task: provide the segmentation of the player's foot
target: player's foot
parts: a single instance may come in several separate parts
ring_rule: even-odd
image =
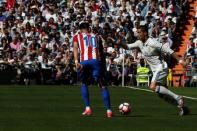
[[[180,110],[179,115],[181,116],[188,115],[190,112],[189,108],[185,106],[181,107]]]
[[[113,112],[110,110],[108,111],[107,112],[107,117],[110,118],[113,116]]]
[[[180,96],[177,101],[178,105],[178,107],[180,110],[179,115],[181,116],[188,115],[190,112],[189,108],[184,105],[184,98],[181,96]]]
[[[177,100],[178,108],[180,108],[184,107],[184,98],[181,96],[179,96]]]
[[[89,109],[85,109],[85,111],[81,114],[85,116],[89,116],[93,113],[92,112],[91,108],[87,108]]]

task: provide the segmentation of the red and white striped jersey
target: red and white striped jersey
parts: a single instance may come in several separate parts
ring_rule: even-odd
[[[78,33],[80,34],[76,34],[73,38],[73,42],[79,43],[78,44],[80,51],[80,62],[87,60],[98,59],[99,55],[98,57],[98,48],[96,35],[89,33]]]

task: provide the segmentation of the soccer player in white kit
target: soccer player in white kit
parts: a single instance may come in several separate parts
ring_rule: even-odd
[[[175,101],[175,103],[180,110],[179,115],[184,116],[182,115],[187,115],[189,112],[188,108],[185,106],[184,105],[183,97],[176,94],[166,88],[166,81],[168,73],[168,68],[167,64],[162,57],[162,54],[165,54],[170,55],[177,60],[181,64],[184,66],[187,64],[175,54],[173,50],[159,42],[155,39],[151,37],[148,36],[148,29],[146,25],[142,25],[144,26],[140,26],[139,31],[138,29],[139,40],[131,44],[120,43],[121,46],[125,49],[133,49],[138,48],[141,52],[143,55],[145,60],[146,60],[150,67],[152,71],[153,75],[150,86],[150,89],[162,96],[164,96],[163,98],[167,98],[165,96],[167,96],[171,98],[171,100]],[[170,102],[168,98],[168,102]]]

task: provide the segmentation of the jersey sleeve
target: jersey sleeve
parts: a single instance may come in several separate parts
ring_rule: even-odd
[[[141,48],[140,47],[140,45],[143,43],[139,40],[137,40],[137,41],[131,44],[129,44],[127,45],[129,49]]]
[[[162,44],[161,51],[168,54],[169,55],[173,54],[174,52],[172,49],[167,46],[163,45]]]
[[[155,47],[163,53],[167,53],[166,54],[170,55],[175,52],[171,49],[169,48],[171,47],[166,46],[159,42],[155,40],[153,40],[152,42],[151,40],[151,45]]]
[[[73,38],[73,44],[74,42],[78,43],[77,35],[76,34]]]
[[[160,49],[162,53],[166,53],[166,54],[170,55],[175,52],[171,49],[169,48],[171,47],[166,46],[159,42],[157,44],[159,45],[159,49]]]

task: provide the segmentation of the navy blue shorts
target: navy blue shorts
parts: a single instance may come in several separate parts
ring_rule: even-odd
[[[77,71],[78,77],[78,78],[84,82],[85,82],[90,78],[94,78],[92,79],[96,82],[100,79],[101,75],[101,66],[99,61],[94,59],[92,60],[87,60],[79,63],[82,65],[82,69]]]

